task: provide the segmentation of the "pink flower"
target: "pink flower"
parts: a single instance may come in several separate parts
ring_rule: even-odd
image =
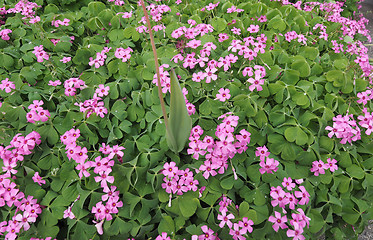
[[[230,92],[230,90],[228,89],[221,88],[220,87],[219,92],[216,96],[217,99],[223,102],[227,100],[231,97]]]
[[[317,161],[314,161],[312,167],[310,171],[315,173],[313,174],[316,176],[318,176],[320,174],[325,174],[325,169],[328,169],[328,165],[326,164],[321,160]]]
[[[201,45],[201,40],[196,40],[194,39],[190,41],[185,45],[188,47],[195,49]]]
[[[35,123],[35,122],[40,120],[40,116],[39,115],[35,110],[32,110],[28,113],[27,113],[26,117],[28,122]]]
[[[258,150],[255,153],[256,156],[260,157],[260,159],[261,161],[266,160],[264,159],[270,155],[270,153],[266,147],[267,146],[262,146],[264,147],[259,147],[255,148]]]
[[[227,214],[224,210],[224,212],[222,212],[222,214],[217,216],[217,219],[221,221],[219,225],[220,228],[223,228],[226,223],[229,228],[232,228],[233,223],[229,220],[235,218],[233,214],[229,214],[227,217],[226,213]]]
[[[232,230],[231,228],[229,234],[233,236],[231,237],[235,240],[239,239],[240,240],[245,240],[247,239],[243,236],[241,236],[247,232],[247,230],[241,229],[240,228],[238,224],[236,223],[234,223],[233,228]]]
[[[171,238],[167,236],[167,233],[166,232],[162,232],[162,234],[158,236],[157,236],[156,240],[171,240]]]
[[[254,224],[252,220],[247,218],[248,217],[244,217],[243,216],[242,221],[239,221],[239,225],[242,229],[243,231],[244,229],[245,233],[247,232],[251,233],[253,230],[252,225]]]
[[[275,231],[278,232],[279,228],[284,229],[289,227],[285,224],[287,222],[287,218],[286,215],[282,216],[280,215],[282,214],[276,211],[275,212],[275,217],[271,216],[269,217],[268,221],[274,223],[273,226],[272,226]]]
[[[211,162],[207,160],[206,160],[203,165],[201,165],[199,169],[200,171],[204,171],[203,175],[205,179],[208,179],[211,173],[211,176],[213,176],[217,175],[217,172],[213,169],[217,169],[218,167],[217,165],[213,164],[211,164]]]
[[[71,61],[71,57],[64,57],[60,60],[60,62],[66,63]]]
[[[34,182],[39,184],[41,187],[41,185],[46,183],[46,182],[44,179],[43,181],[41,177],[40,177],[38,172],[35,172],[34,176],[32,178]]]
[[[255,33],[259,32],[259,25],[255,25],[251,24],[247,30],[248,31],[251,33]]]
[[[54,81],[50,80],[48,85],[52,86],[56,86],[61,85],[61,81],[59,80]]]
[[[288,178],[284,177],[282,184],[285,189],[286,187],[288,191],[290,191],[295,187],[295,183],[293,183],[291,178],[289,176]]]
[[[74,213],[71,211],[71,207],[69,207],[64,211],[64,215],[63,218],[67,218],[74,219],[75,217]]]
[[[261,79],[259,75],[259,77],[255,76],[255,80],[254,78],[250,78],[246,81],[248,82],[252,84],[252,85],[249,86],[249,90],[252,91],[254,91],[254,89],[257,89],[257,91],[262,91],[263,89],[261,85],[265,84],[264,83],[264,79]]]
[[[4,79],[6,80],[2,80],[0,85],[0,89],[3,90],[5,90],[6,93],[10,93],[12,89],[15,89],[15,84],[12,82],[8,80],[10,79],[6,78]]]
[[[229,38],[228,34],[224,33],[221,33],[218,35],[219,37],[218,41],[221,42],[228,40]]]
[[[234,27],[230,30],[235,34],[238,35],[242,34],[241,33],[241,29]]]
[[[109,92],[110,88],[111,87],[107,86],[106,87],[102,84],[100,84],[96,90],[95,93],[100,97],[107,96]]]
[[[178,171],[178,167],[177,167],[175,162],[166,163],[168,162],[166,162],[163,167],[165,169],[162,172],[163,175],[170,178],[174,177],[177,173]]]
[[[108,168],[104,171],[99,172],[99,176],[94,177],[94,178],[96,182],[100,182],[101,183],[101,187],[107,186],[107,182],[112,183],[114,182],[114,178],[113,176],[109,176],[109,175],[111,172],[112,171],[111,168]]]
[[[303,231],[303,227],[302,229],[297,222],[295,222],[293,224],[294,226],[294,230],[287,230],[287,236],[289,237],[293,237],[293,240],[303,240],[306,238],[302,235]]]
[[[326,166],[327,164],[329,169],[332,173],[333,172],[337,170],[338,170],[338,166],[336,165],[337,161],[337,160],[329,158],[327,160]]]
[[[16,215],[14,219],[19,222],[19,227],[23,227],[26,232],[30,227],[30,222],[34,222],[36,221],[36,217],[31,215],[30,212],[26,211],[25,211],[22,216],[21,214]]]
[[[263,174],[266,172],[267,173],[271,173],[272,175],[274,171],[275,173],[278,169],[279,162],[278,161],[273,159],[274,158],[267,158],[266,161],[262,160],[259,165],[263,168],[259,169],[260,173]]]
[[[191,103],[187,102],[189,103],[186,103],[187,110],[189,115],[195,114],[196,110],[195,106]]]

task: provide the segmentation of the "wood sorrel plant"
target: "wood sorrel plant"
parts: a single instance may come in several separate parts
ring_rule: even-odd
[[[148,1],[141,5],[134,1],[23,0],[6,2],[0,8],[0,167],[0,234],[8,239],[66,239],[316,239],[324,233],[327,239],[346,239],[356,237],[372,217],[372,110],[371,67],[363,41],[370,40],[365,18],[353,12],[351,3],[332,2],[246,1]],[[181,119],[187,119],[186,110],[193,124],[192,130],[176,137]],[[181,111],[168,119],[169,137],[163,119],[176,110]],[[146,8],[151,25],[146,20],[142,6]]]

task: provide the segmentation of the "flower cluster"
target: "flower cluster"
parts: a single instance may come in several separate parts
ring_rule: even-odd
[[[48,60],[49,60],[49,56],[48,53],[46,53],[43,49],[43,45],[39,45],[34,47],[34,51],[31,53],[34,53],[37,59],[37,62],[42,62],[45,60],[43,59]]]
[[[231,223],[233,222],[235,218],[234,214],[230,213],[228,207],[232,207],[235,211],[239,210],[238,206],[236,206],[232,205],[232,200],[228,198],[224,195],[222,199],[219,203],[220,207],[219,208],[219,213],[217,217],[220,222],[219,227],[222,228],[226,225],[230,228],[229,234],[233,236],[232,237],[233,239],[237,240],[246,240],[246,237],[243,236],[248,234],[246,233],[250,233],[254,230],[253,229],[252,225],[255,223],[251,220],[246,217],[243,217],[242,220],[238,221],[238,223],[236,219],[236,223]],[[239,215],[239,211],[238,214],[236,215]]]
[[[10,13],[22,13],[20,14],[24,16],[22,19],[29,18],[33,18],[35,14],[34,8],[38,8],[42,6],[35,4],[37,3],[26,1],[28,0],[21,0],[13,7],[15,8],[10,8],[5,12]]]
[[[274,207],[279,206],[285,215],[283,217],[280,212],[274,211],[275,216],[270,216],[268,220],[273,223],[273,229],[278,233],[279,228],[284,229],[288,228],[287,224],[288,219],[286,215],[287,211],[285,209],[287,205],[292,211],[294,211],[291,215],[292,219],[288,222],[293,226],[293,230],[289,229],[287,231],[287,237],[293,237],[293,239],[305,239],[302,233],[305,226],[309,226],[309,222],[310,218],[307,217],[304,212],[303,209],[299,208],[295,211],[296,204],[303,205],[308,204],[310,195],[307,191],[304,186],[299,186],[303,181],[302,179],[296,180],[294,184],[293,180],[289,177],[289,178],[284,177],[282,184],[283,188],[281,186],[273,187],[272,185],[270,195],[272,199],[270,204]],[[296,190],[296,182],[298,185],[298,190]]]
[[[111,46],[110,48],[106,47],[104,47],[104,48],[101,52],[97,52],[96,54],[96,58],[94,60],[91,56],[89,59],[90,60],[89,64],[90,66],[94,65],[96,67],[94,68],[99,68],[99,67],[104,65],[105,61],[105,60],[107,57],[106,53],[107,53],[111,50]]]
[[[34,123],[37,121],[39,121],[46,122],[50,116],[50,115],[49,111],[42,108],[42,105],[45,103],[41,100],[34,100],[33,103],[28,106],[28,109],[30,109],[30,113],[29,111],[26,116],[28,122]]]
[[[332,173],[333,172],[339,169],[338,168],[337,164],[336,166],[337,160],[329,158],[327,159],[327,163],[325,163],[321,160],[317,161],[314,161],[312,167],[310,171],[314,173],[315,176],[317,176],[320,174],[325,174],[325,170],[329,169]]]
[[[24,232],[30,228],[30,224],[36,221],[37,216],[41,213],[41,209],[35,198],[34,200],[32,195],[26,198],[23,192],[16,188],[16,184],[11,181],[12,175],[17,173],[16,167],[18,161],[23,161],[25,155],[29,155],[36,145],[41,144],[39,133],[33,131],[25,137],[19,134],[15,135],[7,147],[0,146],[0,157],[3,161],[3,165],[2,169],[4,174],[0,175],[0,207],[7,205],[10,209],[13,205],[17,208],[16,213],[19,213],[13,216],[12,220],[0,222],[0,236],[7,232],[5,239],[15,239],[23,227]]]
[[[76,103],[75,104],[75,105],[80,107],[80,112],[82,112],[86,113],[86,117],[88,118],[92,115],[91,114],[95,113],[102,118],[108,113],[108,111],[106,107],[105,107],[101,97],[107,96],[109,92],[110,87],[108,86],[105,87],[103,84],[100,84],[96,90],[94,95],[92,99],[85,100],[84,102]]]
[[[70,19],[65,18],[63,21],[59,20],[55,20],[54,22],[54,19],[51,23],[51,25],[56,27],[63,26],[69,26]]]
[[[70,78],[64,82],[65,94],[67,96],[74,96],[76,94],[76,90],[78,89],[82,90],[82,89],[86,88],[85,82],[82,80],[78,78]]]
[[[5,78],[5,79],[1,81],[0,88],[1,90],[5,90],[6,93],[10,93],[12,89],[15,89],[15,84],[11,81],[9,81],[9,78]]]
[[[4,30],[0,30],[0,37],[4,40],[6,41],[11,39],[10,38],[8,35],[8,34],[12,33],[12,30],[8,29],[2,29]]]
[[[285,40],[289,42],[290,42],[295,39],[297,39],[298,42],[303,44],[306,45],[307,39],[303,34],[298,34],[294,31],[290,31],[286,33],[285,34]],[[278,34],[281,35],[283,34]]]
[[[169,12],[171,12],[171,8],[167,5],[164,4],[156,5],[152,3],[147,6],[146,7],[146,8],[149,12],[151,16],[151,19],[155,22],[161,22],[162,18],[164,13]],[[143,16],[139,22],[143,24],[136,28],[137,32],[142,33],[146,32],[147,33],[149,32],[147,26],[144,26],[147,24],[146,21],[145,17]],[[151,30],[158,31],[165,29],[165,26],[162,24],[158,24],[160,25],[154,25]],[[138,4],[140,7],[140,0]]]
[[[361,139],[361,133],[360,129],[357,125],[356,121],[354,119],[352,114],[346,115],[347,116],[338,115],[337,117],[333,117],[333,127],[329,126],[328,125],[325,129],[329,131],[328,137],[331,138],[334,136],[343,139],[339,142],[345,145],[348,141],[352,145],[352,141],[356,141]]]
[[[272,174],[278,170],[279,161],[278,163],[278,161],[268,157],[270,154],[270,153],[266,147],[267,146],[262,146],[264,147],[257,147],[256,149],[257,151],[255,152],[256,156],[260,158],[260,162],[259,164],[261,168],[260,167],[259,171],[261,174],[268,173]]]
[[[190,137],[189,138],[190,142],[187,151],[194,158],[198,160],[200,156],[204,156],[205,160],[198,170],[203,171],[203,175],[207,180],[210,176],[214,176],[218,173],[223,174],[228,167],[228,159],[232,159],[236,153],[240,153],[245,152],[250,141],[250,133],[244,129],[241,130],[239,134],[234,135],[233,133],[240,117],[232,115],[232,113],[227,113],[219,117],[219,119],[223,118],[222,123],[218,125],[215,134],[218,139],[216,142],[212,136],[205,136],[203,140],[199,139],[203,133],[203,129],[198,125],[192,128]],[[232,168],[234,173],[235,174],[234,168]],[[237,178],[236,174],[234,178]]]
[[[105,194],[99,202],[92,208],[92,212],[98,221],[96,225],[95,225],[99,234],[103,233],[102,225],[105,219],[109,221],[112,219],[112,215],[118,213],[118,208],[123,206],[123,202],[119,198],[119,191],[115,191],[117,186],[110,185],[114,182],[114,177],[109,175],[112,171],[111,167],[115,164],[113,158],[116,156],[122,157],[124,148],[117,145],[112,147],[108,146],[103,143],[100,151],[107,156],[102,158],[101,156],[96,157],[94,161],[85,161],[88,159],[87,150],[85,147],[81,147],[76,144],[77,139],[80,137],[80,130],[71,129],[63,134],[61,137],[61,142],[66,145],[66,153],[69,160],[73,159],[78,165],[75,167],[79,172],[78,176],[81,178],[90,176],[88,170],[92,167],[94,168],[93,172],[98,175],[94,177],[95,181],[99,183]],[[65,213],[69,218],[73,214],[70,207],[70,212],[68,208]]]
[[[134,51],[129,47],[125,49],[123,48],[117,48],[115,52],[115,57],[122,60],[122,62],[127,62],[131,57],[131,53]]]
[[[263,78],[265,77],[266,73],[266,72],[265,68],[259,65],[255,65],[254,68],[254,69],[251,67],[245,67],[242,72],[242,74],[245,78],[246,76],[251,77],[246,81],[252,84],[249,86],[249,90],[253,92],[256,88],[257,91],[261,91],[263,90],[262,85],[263,85],[265,80]]]
[[[172,194],[182,195],[184,193],[190,191],[190,190],[195,191],[198,189],[197,186],[199,184],[198,180],[194,180],[193,172],[188,169],[190,168],[188,168],[184,170],[178,169],[175,162],[166,163],[168,162],[166,162],[163,167],[163,169],[162,173],[165,177],[164,178],[164,183],[162,183],[162,187],[166,192],[170,194],[170,199],[172,196]]]
[[[258,53],[265,53],[266,44],[267,38],[264,34],[262,34],[256,37],[251,36],[244,38],[243,41],[239,40],[233,40],[228,48],[228,50],[235,53],[237,52],[238,55],[242,56],[246,59],[250,60],[250,61],[255,59],[256,56],[257,58]],[[254,32],[254,28],[250,27],[246,30],[249,32]]]

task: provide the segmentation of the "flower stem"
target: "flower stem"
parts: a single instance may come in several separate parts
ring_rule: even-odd
[[[166,112],[165,105],[162,94],[160,77],[160,73],[158,59],[155,44],[150,22],[148,14],[144,4],[144,2],[145,1],[141,0],[140,1],[145,17],[148,27],[149,34],[155,62],[155,68],[157,76],[158,94],[160,101],[161,106],[163,115],[165,122],[166,129],[169,130],[167,113]]]

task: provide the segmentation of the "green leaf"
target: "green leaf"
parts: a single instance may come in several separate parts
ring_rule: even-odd
[[[198,199],[194,197],[194,193],[193,192],[189,192],[179,196],[179,207],[180,211],[184,217],[188,218],[190,217],[196,212],[199,201]]]
[[[308,135],[299,127],[288,127],[285,131],[284,133],[285,137],[289,142],[293,142],[295,141],[297,145],[303,145],[307,143],[308,139]]]
[[[158,228],[158,232],[161,236],[162,232],[166,232],[168,235],[172,235],[175,234],[175,224],[173,220],[170,216],[165,215],[161,217],[163,218],[159,224]]]
[[[88,3],[88,9],[91,16],[98,16],[98,15],[102,10],[106,9],[106,5],[104,3],[96,1],[95,1]]]
[[[226,29],[227,25],[227,23],[225,19],[223,18],[216,17],[212,19],[211,24],[214,28],[214,31],[221,32]]]
[[[181,88],[179,84],[174,70],[171,70],[171,101],[170,106],[169,123],[168,121],[169,126],[166,132],[166,137],[169,148],[176,153],[180,152],[184,147],[189,137],[192,126],[192,121],[188,113],[185,102],[183,92],[182,94]]]
[[[126,110],[125,112],[126,106],[126,105],[123,100],[116,100],[111,109],[111,113],[120,120],[123,121],[126,115]]]
[[[279,16],[277,16],[273,18],[268,22],[268,28],[272,28],[277,30],[281,32],[285,30],[286,28],[286,24],[283,19]]]
[[[324,225],[325,223],[324,219],[320,213],[317,209],[311,209],[309,218],[310,217],[311,219],[310,224],[310,228],[309,228],[311,233],[315,233],[319,232]]]
[[[346,170],[349,175],[355,178],[359,179],[363,179],[365,175],[365,173],[363,169],[355,164],[353,164],[346,169]]]
[[[300,77],[306,77],[310,75],[311,71],[309,64],[305,60],[301,59],[297,59],[299,60],[294,61],[291,66],[292,69],[296,70],[300,73]]]

